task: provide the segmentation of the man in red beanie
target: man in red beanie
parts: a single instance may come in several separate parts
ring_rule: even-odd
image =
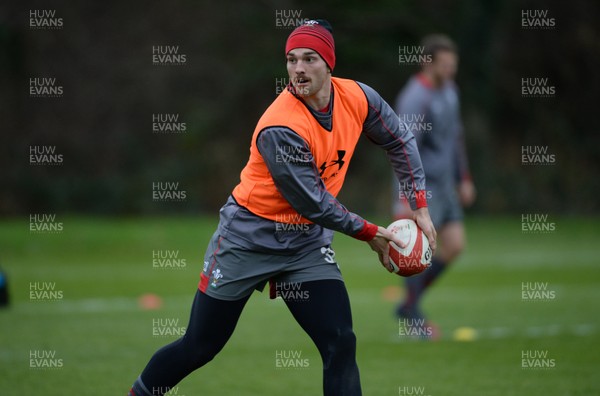
[[[190,373],[210,361],[223,347],[233,332],[243,308],[254,290],[262,291],[269,281],[271,297],[281,297],[296,320],[318,347],[323,363],[323,395],[361,395],[361,387],[355,355],[356,345],[348,296],[331,244],[335,230],[368,243],[386,269],[390,270],[388,251],[390,241],[403,246],[389,231],[367,221],[344,207],[336,198],[341,188],[358,139],[363,135],[386,151],[399,180],[413,192],[411,205],[418,223],[435,249],[435,230],[430,220],[424,191],[417,188],[425,185],[424,174],[414,138],[408,128],[400,128],[398,118],[388,104],[371,88],[361,83],[330,76],[336,63],[334,41],[330,26],[326,21],[312,20],[295,29],[288,38],[285,49],[290,83],[260,118],[252,136],[249,159],[240,176],[240,181],[220,211],[220,223],[208,245],[186,335],[156,352],[130,390],[129,396],[163,395]]]

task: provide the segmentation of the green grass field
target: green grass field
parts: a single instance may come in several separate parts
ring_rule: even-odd
[[[402,338],[389,296],[401,294],[399,277],[386,273],[366,244],[338,234],[334,245],[351,297],[364,395],[428,395],[432,396],[473,395],[600,395],[600,381],[595,377],[600,370],[600,270],[599,265],[600,219],[557,218],[555,232],[536,235],[522,234],[520,215],[501,218],[472,218],[467,222],[469,245],[463,256],[424,300],[424,309],[442,330],[442,338],[434,343]],[[188,312],[196,288],[204,250],[218,219],[210,218],[91,219],[87,218],[63,218],[64,231],[57,234],[30,234],[28,220],[5,220],[0,223],[0,265],[9,275],[12,306],[0,311],[0,395],[124,395],[154,351],[177,336],[153,336],[156,320],[187,326]],[[184,395],[321,395],[321,361],[315,348],[290,315],[281,300],[270,301],[267,294],[254,293],[231,340],[213,362],[185,379],[171,394]],[[186,262],[185,268],[153,268],[152,253],[156,250],[176,251]],[[279,351],[291,351],[308,360],[304,368],[278,369],[275,355]],[[31,283],[61,291],[62,299],[31,300]],[[545,284],[549,293],[530,302],[522,299],[522,284]],[[164,299],[161,309],[143,311],[138,304],[138,296],[152,292]],[[479,337],[471,342],[454,341],[452,331],[464,325],[476,329]],[[534,353],[533,365],[553,365],[549,368],[523,368],[522,353]],[[34,365],[61,365],[52,369],[31,367],[31,352],[45,357],[34,356]]]

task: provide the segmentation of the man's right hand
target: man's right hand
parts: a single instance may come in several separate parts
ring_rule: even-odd
[[[471,180],[467,179],[460,182],[458,186],[458,192],[459,198],[463,207],[468,207],[472,206],[476,198],[476,190],[474,184]]]
[[[379,226],[378,231],[374,238],[367,242],[370,246],[372,250],[378,254],[379,260],[384,267],[390,272],[393,272],[393,268],[389,261],[389,242],[393,242],[401,248],[405,248],[407,246],[390,231],[383,227]]]

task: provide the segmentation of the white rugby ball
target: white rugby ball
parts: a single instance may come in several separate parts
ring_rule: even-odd
[[[426,269],[431,265],[432,253],[427,237],[414,221],[409,219],[402,219],[394,222],[386,228],[397,236],[407,247],[401,248],[391,241],[389,244],[389,255],[392,272],[402,276],[406,277],[420,273]]]

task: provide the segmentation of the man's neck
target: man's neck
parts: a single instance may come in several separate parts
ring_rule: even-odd
[[[324,84],[323,88],[318,92],[311,96],[302,98],[306,104],[314,110],[318,111],[328,106],[331,98],[331,91],[332,87],[330,80],[329,83]]]

